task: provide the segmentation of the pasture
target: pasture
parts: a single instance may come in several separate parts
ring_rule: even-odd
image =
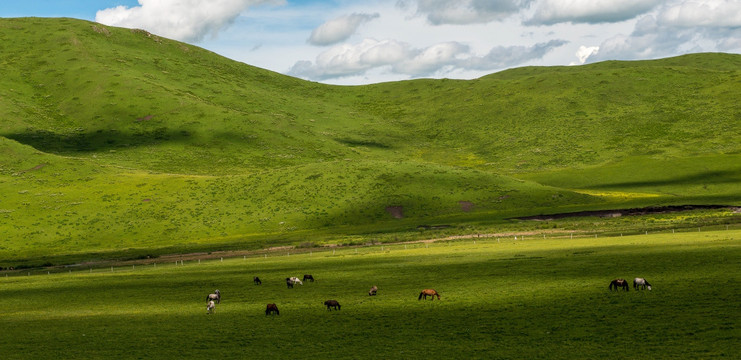
[[[732,357],[739,342],[739,321],[741,269],[741,229],[722,231],[565,239],[471,239],[457,241],[344,248],[300,254],[273,253],[269,256],[153,265],[107,269],[83,269],[47,275],[0,277],[0,303],[3,334],[0,338],[0,351],[4,359],[87,358],[415,358],[644,358],[660,359]],[[607,288],[612,278],[629,278],[645,277],[653,284],[653,291],[610,292]],[[218,288],[223,296],[213,315],[206,314],[206,295]],[[317,280],[287,290],[285,277],[312,274]],[[442,300],[420,301],[416,298],[425,287],[439,290]],[[323,303],[329,299],[337,299],[343,307],[338,311],[327,311]],[[281,314],[265,316],[265,305],[276,302]],[[371,285],[378,285],[378,296],[367,296]],[[263,285],[253,285],[253,276],[259,276]]]

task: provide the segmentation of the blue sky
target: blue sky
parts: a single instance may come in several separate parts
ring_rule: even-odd
[[[100,22],[106,25],[145,29],[158,35],[190,43],[242,62],[310,80],[338,84],[359,84],[426,77],[471,79],[508,68],[532,65],[576,65],[605,60],[630,60],[659,58],[694,52],[718,52],[741,53],[741,0],[367,0],[363,1],[343,0],[83,0],[0,1],[0,17],[70,17]]]

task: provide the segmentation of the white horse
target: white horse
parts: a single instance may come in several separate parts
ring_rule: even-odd
[[[289,280],[294,284],[299,283],[297,284],[303,285],[303,282],[297,277],[290,277]]]
[[[212,314],[215,308],[215,304],[212,300],[208,302],[207,307],[207,312],[208,314]]]
[[[216,303],[220,304],[220,299],[221,297],[220,292],[218,289],[214,291],[214,293],[208,295],[206,300],[209,301],[216,301]]]
[[[644,278],[635,278],[633,282],[634,291],[640,289],[638,288],[651,290],[651,284]]]

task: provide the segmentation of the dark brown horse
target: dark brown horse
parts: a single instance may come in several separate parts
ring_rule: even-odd
[[[305,281],[309,281],[314,282],[314,279],[312,275],[310,274],[306,274],[304,275],[302,280]]]
[[[258,278],[260,277],[255,276],[253,279],[254,284],[257,285],[261,285],[262,283],[262,281]]]
[[[341,309],[341,305],[335,300],[328,300],[324,302],[324,305],[326,305],[328,310],[332,311],[331,310],[332,306],[335,310],[339,310]]]
[[[614,279],[616,280],[612,280],[608,288],[612,290],[618,291],[621,287],[624,291],[629,291],[629,287],[628,282],[624,279]]]
[[[369,292],[369,296],[373,296],[377,295],[377,290],[378,290],[377,286],[373,285],[375,286],[372,286],[372,288],[370,288]]]
[[[266,316],[272,313],[279,315],[279,310],[276,304],[274,303],[270,303],[272,304],[267,304],[266,310],[265,312]]]
[[[432,301],[436,295],[439,301],[440,299],[440,295],[436,290],[432,289],[425,289],[419,293],[418,301],[424,298],[426,301],[427,296],[430,296]]]

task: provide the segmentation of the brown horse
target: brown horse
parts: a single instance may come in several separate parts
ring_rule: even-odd
[[[311,274],[306,274],[304,275],[302,280],[305,281],[309,281],[314,282],[314,280],[315,280]]]
[[[419,300],[423,299],[423,296],[426,301],[427,296],[430,296],[432,301],[436,295],[439,301],[440,299],[440,295],[436,290],[432,289],[424,289],[424,290],[420,292],[418,299]]]
[[[266,316],[272,313],[274,313],[277,315],[279,315],[279,310],[276,304],[274,303],[270,303],[272,304],[267,304],[266,310],[265,312]]]
[[[257,275],[253,279],[254,284],[257,285],[261,285],[262,283],[262,282]]]
[[[332,306],[335,310],[339,310],[341,309],[341,305],[335,300],[328,300],[324,302],[324,305],[326,305],[328,310],[332,311],[331,310]]]
[[[618,291],[621,287],[624,291],[629,291],[629,287],[628,282],[624,279],[614,279],[616,280],[612,280],[608,288],[612,290]]]
[[[376,285],[374,285],[373,287],[372,285],[372,289],[371,287],[369,291],[369,296],[373,296],[377,295],[377,291],[378,289]]]

